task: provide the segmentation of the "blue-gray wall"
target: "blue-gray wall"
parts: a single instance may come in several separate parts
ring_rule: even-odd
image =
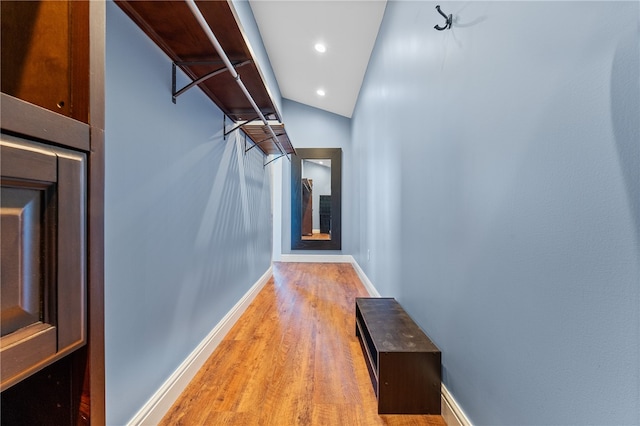
[[[475,425],[640,424],[640,149],[639,4],[635,2],[443,2],[443,10],[456,16],[453,31],[436,32],[432,26],[444,23],[431,2],[389,2],[352,121],[353,143],[352,163],[358,187],[356,258],[381,294],[397,298],[443,351],[444,382]]]
[[[113,2],[107,2],[106,88],[105,305],[106,351],[106,393],[107,425],[123,425],[132,417],[269,267],[271,258],[271,189],[269,168],[264,169],[262,156],[257,149],[244,156],[234,137],[223,140],[223,114],[197,87],[180,96],[175,106],[171,101],[171,62]]]
[[[356,226],[353,222],[353,212],[354,198],[358,190],[353,180],[350,165],[352,156],[351,151],[350,130],[351,120],[345,117],[325,111],[283,98],[283,113],[286,117],[285,124],[289,137],[296,148],[342,148],[342,251],[324,250],[317,251],[309,250],[291,250],[291,229],[290,222],[291,214],[290,189],[291,167],[288,161],[281,161],[282,185],[274,184],[274,191],[281,190],[282,254],[352,254],[356,242]],[[274,221],[278,220],[278,212],[274,213]]]

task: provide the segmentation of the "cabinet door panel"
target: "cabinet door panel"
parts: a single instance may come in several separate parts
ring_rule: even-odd
[[[43,280],[40,264],[41,242],[40,234],[41,214],[41,195],[39,190],[4,187],[2,191],[2,202],[0,210],[0,227],[2,234],[0,250],[2,254],[1,258],[0,275],[2,284],[0,301],[1,309],[0,328],[2,337],[29,325],[36,323],[42,320],[41,304],[42,296],[41,284]]]
[[[0,142],[0,154],[2,158],[0,202],[1,233],[1,307],[2,333],[0,339],[0,355],[2,359],[0,388],[5,389],[85,343],[86,335],[86,160],[85,154],[2,135]]]
[[[58,196],[58,265],[57,278],[58,286],[57,292],[58,308],[58,347],[62,348],[83,343],[85,336],[85,305],[86,259],[85,248],[86,222],[85,201],[86,187],[85,154],[65,153],[58,156],[59,180],[65,185],[59,185]]]
[[[38,370],[43,366],[45,361],[55,355],[56,351],[56,328],[49,324],[40,323],[36,323],[23,328],[7,336],[4,336],[0,341],[0,356],[2,360],[0,364],[0,372],[3,383],[14,381],[18,378],[25,377]]]
[[[57,159],[55,153],[47,147],[35,145],[24,145],[14,138],[9,139],[3,136],[2,146],[0,144],[0,168],[3,179],[19,179],[40,181],[47,182],[57,182]]]

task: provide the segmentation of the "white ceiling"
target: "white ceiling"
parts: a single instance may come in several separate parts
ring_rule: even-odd
[[[322,1],[308,0],[249,0],[282,95],[285,98],[351,118],[386,5],[386,0],[326,0]],[[317,52],[313,46],[319,42],[325,43],[327,50],[322,54]],[[323,97],[317,95],[317,89],[323,89],[327,94]]]

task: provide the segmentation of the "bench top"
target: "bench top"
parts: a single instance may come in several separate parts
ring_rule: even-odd
[[[374,344],[379,352],[440,352],[436,346],[409,316],[394,298],[356,298],[356,306],[359,311]]]

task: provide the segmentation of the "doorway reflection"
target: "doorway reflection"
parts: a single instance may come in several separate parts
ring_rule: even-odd
[[[341,219],[341,186],[342,152],[340,148],[299,148],[291,160],[290,188],[291,186],[291,250],[341,250],[341,236],[342,232]],[[303,178],[310,180],[311,218],[311,235],[302,236],[302,220],[304,216],[302,212]],[[331,174],[329,189],[322,190],[321,178],[312,174],[314,167],[317,171],[322,166],[326,174]],[[330,200],[328,213],[321,206],[324,200]],[[315,226],[313,220],[315,211],[318,215]],[[327,196],[331,198],[325,198],[321,200],[321,196]],[[314,235],[313,229],[320,231]],[[302,171],[304,161],[305,175]],[[329,238],[325,240],[313,238],[320,238]],[[327,228],[327,232],[321,232]],[[317,160],[312,162],[306,160]],[[324,164],[319,164],[320,160]]]
[[[301,174],[302,178],[301,187],[301,240],[331,240],[331,159],[303,159],[301,166]]]

